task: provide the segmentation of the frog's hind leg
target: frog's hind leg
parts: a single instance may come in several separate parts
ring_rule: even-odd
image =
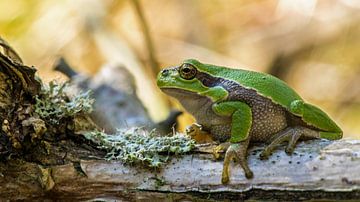
[[[327,139],[334,140],[342,138],[343,131],[335,124],[327,114],[317,107],[313,105],[306,103],[301,100],[294,100],[290,105],[289,109],[292,114],[300,117],[302,121],[316,129],[308,128],[304,126],[291,126],[287,128],[275,135],[273,140],[264,150],[260,155],[260,159],[266,159],[276,147],[278,145],[285,141],[288,141],[288,145],[285,151],[290,154],[292,153],[295,147],[296,143],[300,137],[308,138],[323,138]]]
[[[288,144],[285,150],[286,153],[291,154],[292,154],[295,148],[297,142],[300,138],[301,137],[309,139],[319,138],[320,136],[320,132],[315,130],[311,129],[301,126],[296,126],[294,127],[288,127],[276,134],[273,139],[269,145],[265,147],[265,149],[261,152],[260,157],[262,159],[267,159],[276,148],[279,145],[284,142],[288,142]]]
[[[290,112],[295,115],[299,116],[304,122],[322,131],[319,134],[320,138],[326,138],[324,139],[334,140],[341,139],[343,135],[343,133],[341,129],[327,114],[317,107],[313,105],[304,102],[304,101],[300,100],[296,100],[290,103]]]

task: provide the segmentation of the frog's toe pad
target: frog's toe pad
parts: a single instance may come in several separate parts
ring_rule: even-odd
[[[229,175],[228,174],[224,174],[223,172],[221,180],[222,184],[228,184],[229,180]]]
[[[253,178],[254,175],[252,171],[250,169],[249,171],[245,171],[245,176],[248,180],[249,179]]]
[[[293,151],[294,153],[295,147],[288,146],[285,150],[286,154],[291,155],[292,155]]]
[[[265,160],[269,158],[270,153],[265,151],[265,148],[260,154],[259,156],[261,160]]]

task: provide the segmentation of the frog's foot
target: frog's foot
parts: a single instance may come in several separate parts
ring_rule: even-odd
[[[276,148],[276,147],[287,140],[288,144],[285,150],[285,151],[288,155],[292,154],[295,148],[297,141],[301,138],[299,137],[314,138],[319,138],[319,131],[313,130],[305,127],[299,126],[295,127],[289,127],[280,132],[274,136],[273,141],[262,151],[260,155],[260,159],[267,159]]]
[[[217,146],[213,149],[213,153],[212,153],[215,160],[219,159],[220,157],[220,153],[226,151],[229,147],[232,144],[229,142],[224,142],[226,143],[222,143]]]
[[[248,166],[247,159],[247,148],[249,143],[249,139],[239,143],[232,143],[228,148],[226,152],[223,166],[222,179],[222,183],[226,185],[229,181],[229,167],[231,160],[236,159],[244,170],[246,178],[248,178],[248,179],[253,177],[253,173]]]

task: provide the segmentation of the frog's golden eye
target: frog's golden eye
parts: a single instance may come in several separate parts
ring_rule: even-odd
[[[195,67],[189,64],[184,64],[180,67],[179,71],[180,75],[183,79],[189,80],[193,79],[196,75],[197,71]]]

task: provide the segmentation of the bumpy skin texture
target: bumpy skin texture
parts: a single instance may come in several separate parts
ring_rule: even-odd
[[[177,67],[164,69],[158,76],[157,82],[162,91],[179,100],[186,110],[194,116],[204,131],[209,132],[216,141],[223,142],[214,152],[214,156],[218,158],[217,152],[226,149],[222,182],[226,184],[229,180],[228,168],[230,160],[236,158],[245,171],[245,175],[249,178],[253,176],[251,170],[247,167],[246,152],[249,142],[267,142],[271,140],[270,144],[261,154],[261,158],[267,158],[276,147],[276,146],[284,141],[288,141],[288,146],[286,150],[289,154],[293,151],[297,141],[301,138],[317,138],[338,139],[342,137],[342,131],[325,113],[318,108],[303,101],[299,95],[282,81],[270,75],[262,73],[203,64],[196,60],[186,60],[183,64]]]

